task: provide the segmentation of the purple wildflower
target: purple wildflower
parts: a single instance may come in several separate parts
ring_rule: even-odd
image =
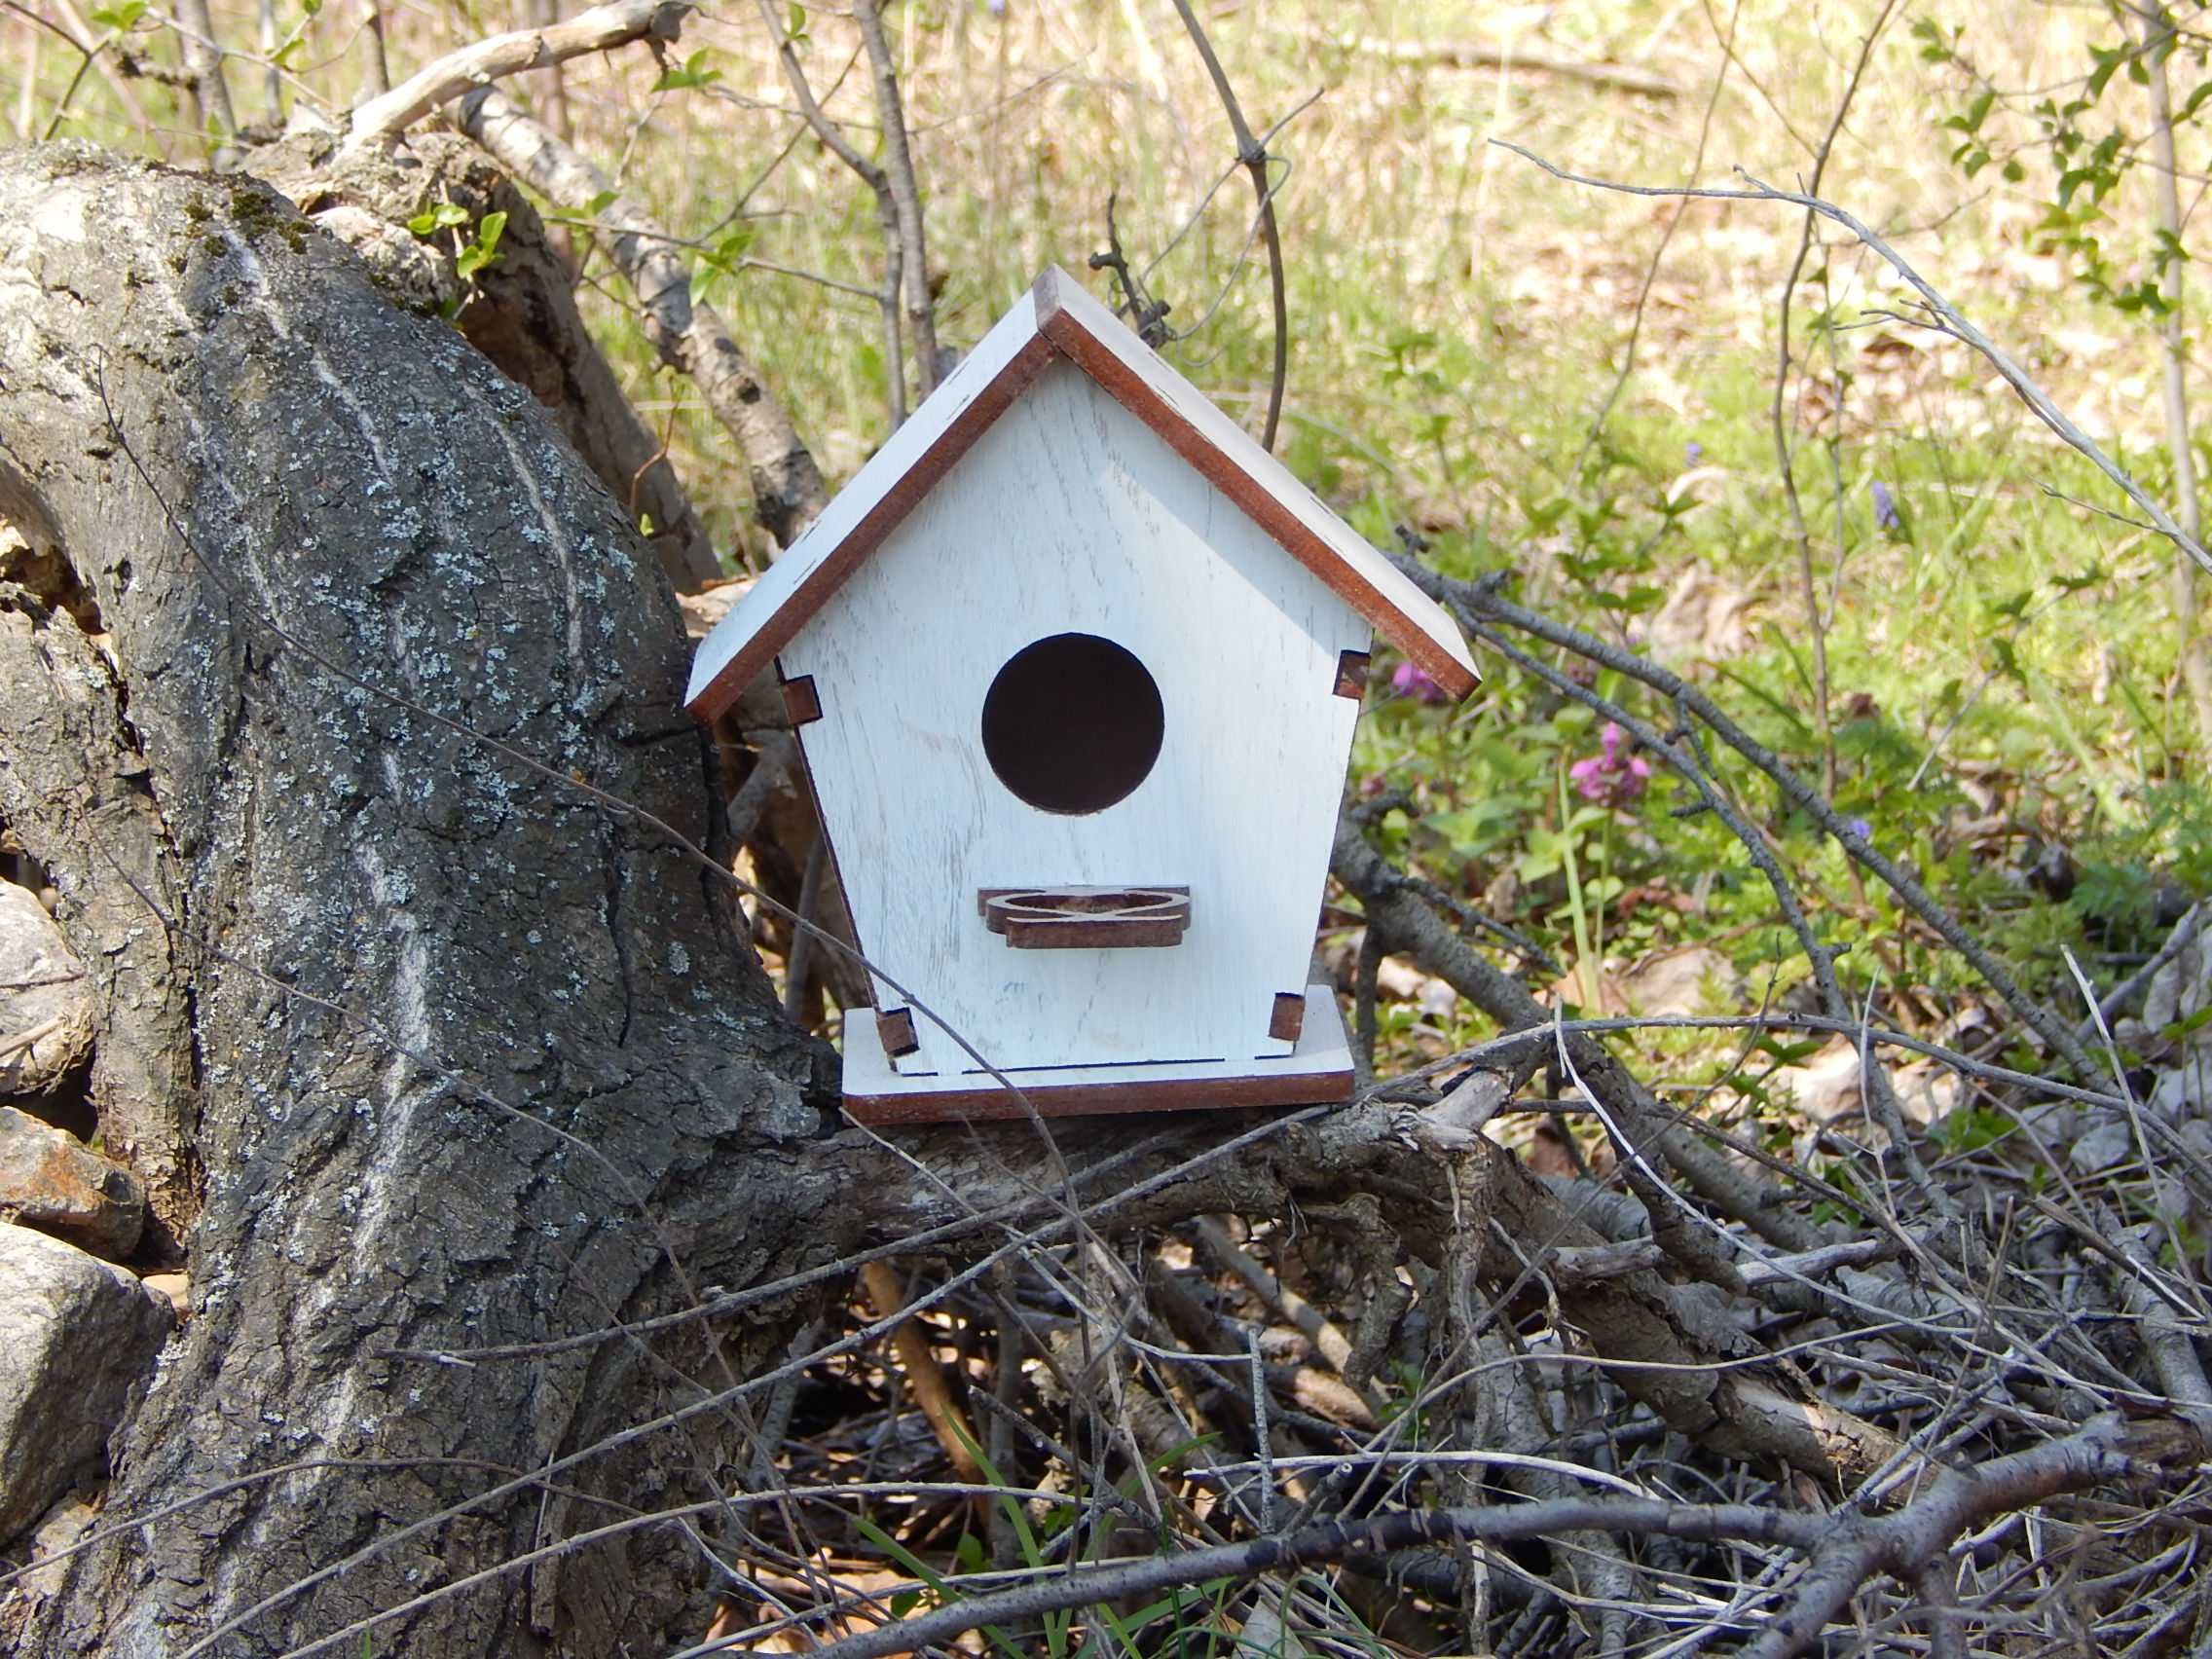
[[[1862,841],[1870,840],[1872,827],[1868,821],[1862,818],[1854,817],[1846,821],[1845,828],[1847,834],[1853,838]]]
[[[1628,736],[1618,723],[1608,721],[1601,733],[1602,753],[1575,762],[1569,769],[1569,778],[1582,797],[1609,806],[1622,806],[1643,794],[1652,768],[1641,755],[1626,755],[1622,752]]]
[[[1392,691],[1401,696],[1410,696],[1422,704],[1441,705],[1450,700],[1443,688],[1423,670],[1416,664],[1409,661],[1400,663],[1391,676]]]
[[[1703,444],[1694,439],[1687,442],[1685,446],[1685,461],[1688,466],[1695,467],[1702,462],[1705,453]]]
[[[1901,515],[1890,489],[1883,481],[1875,480],[1870,490],[1876,525],[1882,530],[1893,535],[1900,533],[1903,527]]]

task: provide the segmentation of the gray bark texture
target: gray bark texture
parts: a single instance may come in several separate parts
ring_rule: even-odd
[[[650,518],[649,540],[675,587],[687,592],[721,574],[716,552],[660,443],[639,419],[582,320],[571,292],[572,279],[529,200],[467,140],[446,132],[416,133],[403,150],[375,147],[342,150],[335,134],[310,129],[250,153],[248,171],[278,189],[317,225],[360,252],[385,292],[426,311],[446,310],[471,344],[552,411],[565,438],[635,521]],[[454,253],[493,210],[507,215],[498,258],[479,272],[473,289],[454,273]],[[407,230],[407,221],[437,203],[452,203],[469,215],[465,232],[446,231],[427,240]]]
[[[94,1103],[140,1168],[166,1177],[166,1222],[190,1236],[197,1311],[146,1403],[120,1437],[108,1516],[124,1516],[292,1458],[462,1458],[476,1463],[313,1470],[240,1490],[79,1556],[31,1651],[172,1656],[302,1574],[448,1504],[544,1462],[696,1391],[663,1356],[617,1344],[527,1364],[468,1368],[385,1358],[387,1349],[536,1341],[676,1306],[671,1243],[696,1282],[748,1283],[849,1247],[860,1219],[819,1159],[814,1049],[773,1014],[764,976],[733,931],[730,894],[663,838],[428,718],[459,721],[708,837],[707,746],[679,710],[685,656],[677,608],[658,563],[535,402],[448,326],[393,307],[357,261],[259,182],[183,175],[65,146],[0,157],[0,511],[59,572],[44,592],[0,585],[0,814],[55,877],[63,928],[96,975],[103,1012]],[[260,1614],[210,1651],[273,1655],[432,1585],[608,1518],[592,1493],[647,1505],[719,1460],[731,1426],[719,1416],[572,1471],[560,1503],[534,1492],[426,1531]],[[378,1632],[376,1652],[505,1654],[653,1644],[653,1574],[616,1545],[485,1589]],[[735,1331],[727,1363],[757,1357]]]

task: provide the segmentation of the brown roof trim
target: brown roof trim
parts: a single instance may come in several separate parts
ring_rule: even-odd
[[[1361,578],[1273,495],[1234,462],[1062,307],[1058,290],[1059,273],[1048,267],[1033,288],[1039,332],[1166,444],[1340,598],[1370,622],[1456,700],[1464,699],[1480,682],[1465,666],[1430,641],[1420,626]]]
[[[780,608],[772,620],[691,700],[687,711],[700,720],[712,720],[734,704],[787,645],[1037,378],[1060,354],[1051,341],[1040,336],[1025,343],[927,451]]]
[[[1172,451],[1454,698],[1465,698],[1479,683],[1479,674],[1442,639],[1401,607],[1421,597],[1409,585],[1400,597],[1343,547],[1334,546],[1309,518],[1344,529],[1327,508],[1285,472],[1274,484],[1247,469],[1256,461],[1271,475],[1282,469],[1231,422],[1209,407],[1203,413],[1221,420],[1224,431],[1210,435],[1096,330],[1104,325],[1082,314],[1094,305],[1057,268],[1048,267],[1031,289],[1027,334],[969,402],[932,438],[915,437],[924,447],[815,567],[793,572],[793,588],[686,706],[695,719],[710,722],[731,708],[783,649],[1049,365],[1064,357],[1160,437]],[[1294,491],[1299,499],[1286,499],[1277,490]],[[1358,552],[1381,559],[1362,543]],[[1162,363],[1165,378],[1182,385]]]

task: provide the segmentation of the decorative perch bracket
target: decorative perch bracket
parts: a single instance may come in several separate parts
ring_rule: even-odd
[[[988,930],[1005,938],[1010,947],[1027,949],[1161,947],[1179,944],[1191,918],[1191,898],[1187,886],[979,889],[978,907]]]

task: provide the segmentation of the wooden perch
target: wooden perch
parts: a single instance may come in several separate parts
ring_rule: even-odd
[[[345,149],[390,141],[436,108],[505,76],[558,64],[574,57],[616,48],[642,39],[663,42],[677,39],[684,17],[693,9],[689,0],[619,0],[585,12],[567,22],[497,35],[441,57],[393,89],[369,100],[354,110]]]
[[[607,231],[609,253],[641,304],[646,331],[664,361],[692,378],[709,409],[736,440],[747,464],[758,519],[781,546],[788,546],[829,498],[821,473],[781,404],[711,304],[691,300],[689,271],[680,245],[630,199],[615,193],[608,176],[496,89],[484,87],[464,96],[456,112],[459,127],[518,179],[550,200],[576,210],[598,201],[597,222]],[[663,5],[657,12],[680,17],[681,5]]]

